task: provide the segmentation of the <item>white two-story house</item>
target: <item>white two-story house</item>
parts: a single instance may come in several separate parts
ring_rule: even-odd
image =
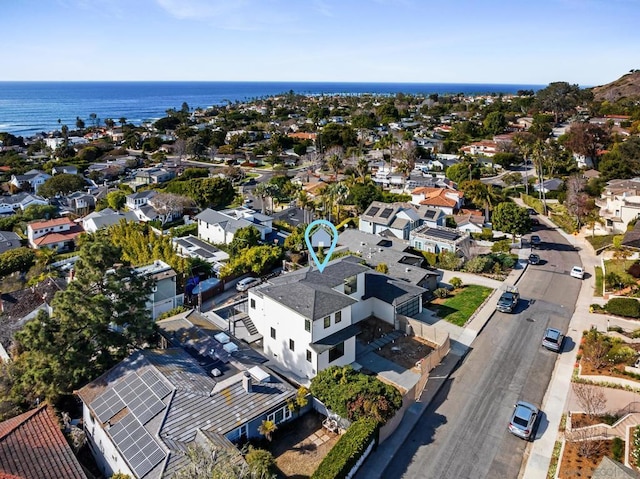
[[[411,231],[421,226],[426,223],[436,226],[444,226],[445,222],[446,216],[440,209],[427,206],[419,206],[408,203],[386,203],[378,201],[374,201],[360,217],[359,226],[359,230],[364,232],[378,235],[389,236],[391,235],[399,239],[408,240]]]
[[[273,218],[245,207],[233,209],[218,211],[208,208],[201,212],[195,217],[198,222],[198,237],[213,244],[227,244],[232,241],[235,233],[238,229],[246,227],[253,226],[260,232],[261,240],[265,240],[266,236],[272,232],[272,224]]]
[[[348,256],[330,262],[321,274],[316,268],[307,268],[274,278],[266,285],[248,290],[248,310],[249,316],[263,338],[263,351],[269,358],[302,382],[306,382],[326,367],[347,365],[356,361],[356,336],[360,331],[359,322],[373,316],[396,326],[396,315],[412,316],[422,311],[422,295],[425,289],[379,273],[360,263],[360,258]]]

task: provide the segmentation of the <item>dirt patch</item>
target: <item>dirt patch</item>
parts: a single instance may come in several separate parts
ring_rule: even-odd
[[[411,369],[416,367],[416,362],[425,357],[434,349],[430,343],[422,338],[416,337],[403,336],[386,345],[380,350],[375,353],[407,369]]]
[[[605,376],[621,378],[640,383],[640,380],[630,375],[623,373],[625,367],[625,363],[608,365],[602,368],[595,368],[592,363],[583,358],[580,359],[581,375],[590,376]],[[636,344],[630,346],[637,350],[640,348],[640,345]]]
[[[324,417],[315,411],[311,411],[275,433],[273,441],[269,445],[269,449],[273,455],[279,471],[278,477],[284,479],[301,479],[310,477],[327,454],[339,439],[339,435],[325,430],[322,426],[322,421]]]
[[[357,336],[359,340],[365,343],[371,342],[392,332],[394,330],[394,326],[376,317],[372,317],[358,323],[361,329],[361,333]]]
[[[598,441],[597,451],[589,458],[581,456],[579,452],[579,444],[575,442],[565,442],[558,478],[561,479],[590,478],[604,456],[612,457],[612,440]]]
[[[616,422],[619,418],[615,416],[610,415],[606,416],[597,416],[591,417],[586,414],[582,413],[577,413],[571,412],[571,425],[572,429],[580,428],[594,425],[599,424],[607,424],[611,425]]]

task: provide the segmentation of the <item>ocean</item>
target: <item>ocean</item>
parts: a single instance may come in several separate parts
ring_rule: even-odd
[[[480,84],[464,83],[346,83],[314,82],[0,82],[0,132],[7,132],[21,136],[31,136],[41,132],[48,132],[60,129],[63,124],[74,130],[77,116],[83,119],[88,127],[92,124],[90,115],[95,114],[100,121],[110,118],[117,122],[124,117],[130,123],[138,125],[147,120],[154,120],[165,116],[168,109],[180,109],[184,101],[193,109],[253,100],[292,91],[298,94],[313,95],[350,94],[355,95],[367,93],[389,95],[400,93],[411,94],[433,94],[462,93],[468,95],[499,93],[509,94],[524,89],[538,90],[546,86],[541,85]]]

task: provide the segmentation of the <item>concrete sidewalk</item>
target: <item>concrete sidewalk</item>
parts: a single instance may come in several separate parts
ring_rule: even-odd
[[[421,416],[469,350],[472,343],[490,319],[495,311],[495,304],[502,284],[516,285],[528,265],[529,249],[518,249],[519,260],[516,266],[509,274],[504,283],[474,275],[464,274],[464,279],[459,272],[444,272],[450,274],[442,278],[458,276],[467,284],[480,284],[497,288],[477,311],[464,328],[456,327],[455,336],[450,331],[450,336],[452,345],[451,350],[439,365],[430,372],[429,378],[419,400],[408,409],[396,431],[369,456],[354,477],[358,479],[371,479],[386,478],[385,471],[387,467],[398,453],[408,435],[412,432]]]
[[[556,362],[554,371],[541,406],[548,423],[544,433],[531,443],[527,462],[520,471],[519,477],[525,479],[538,479],[547,475],[562,415],[566,411],[567,399],[571,390],[571,380],[578,350],[577,346],[570,351],[561,354]],[[606,317],[602,315],[589,313],[589,307],[594,301],[595,276],[594,267],[599,264],[592,247],[582,235],[571,235],[567,234],[557,227],[548,219],[540,216],[540,221],[550,228],[557,230],[572,245],[577,249],[583,266],[588,274],[584,278],[567,334],[578,345],[583,331],[593,326],[601,330],[606,329]]]

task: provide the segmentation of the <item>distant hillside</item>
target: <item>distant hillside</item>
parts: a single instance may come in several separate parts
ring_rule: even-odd
[[[621,98],[640,96],[640,70],[635,70],[624,75],[620,78],[612,82],[605,85],[594,87],[593,90],[595,100],[601,101],[605,100],[613,102]]]

